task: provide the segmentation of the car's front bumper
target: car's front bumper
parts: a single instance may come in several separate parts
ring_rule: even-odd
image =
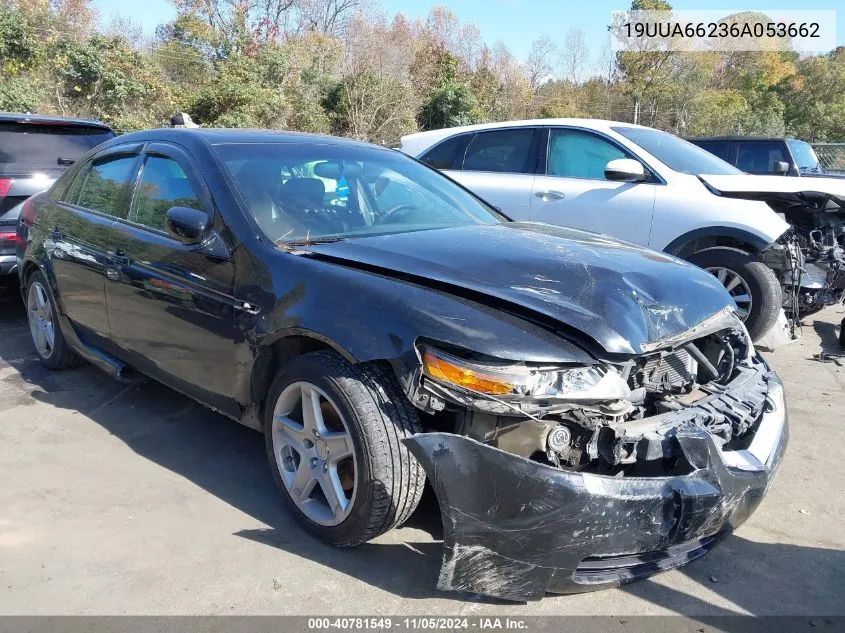
[[[787,411],[781,382],[772,373],[768,385],[768,406],[757,427],[752,443],[744,450],[722,452],[708,432],[690,425],[677,429],[677,439],[695,472],[685,476],[642,478],[610,477],[561,470],[525,459],[459,435],[443,433],[419,434],[405,441],[424,467],[439,500],[444,528],[444,552],[438,587],[444,590],[459,590],[519,601],[538,599],[546,593],[574,593],[615,586],[684,564],[706,553],[716,541],[746,520],[758,506],[779,467],[788,439]]]

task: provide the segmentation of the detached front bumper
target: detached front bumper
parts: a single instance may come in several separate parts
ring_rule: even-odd
[[[444,549],[438,589],[470,592],[517,601],[537,600],[547,593],[574,593],[612,587],[686,564],[706,553],[722,537],[744,522],[760,504],[780,464],[788,439],[787,411],[781,382],[773,377],[768,386],[768,406],[747,449],[722,452],[709,433],[694,426],[678,429],[677,438],[694,471],[687,476],[644,478],[609,477],[560,470],[508,453],[463,436],[444,433],[419,434],[404,441],[425,468],[440,504],[444,529]]]

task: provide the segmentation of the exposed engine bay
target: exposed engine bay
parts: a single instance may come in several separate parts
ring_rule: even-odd
[[[666,347],[620,362],[577,368],[496,366],[491,359],[461,358],[458,351],[424,349],[420,393],[427,397],[426,408],[438,421],[436,426],[544,464],[571,471],[616,476],[663,476],[688,474],[692,469],[675,437],[680,428],[705,429],[725,451],[740,448],[754,435],[750,432],[766,410],[769,370],[754,354],[748,334],[737,318],[721,316],[718,329],[708,328],[684,340],[667,343]],[[492,394],[500,376],[527,371],[542,377],[533,392]],[[448,366],[462,367],[463,374],[448,374]]]
[[[791,262],[782,279],[789,290],[784,297],[796,303],[799,316],[808,314],[842,301],[845,295],[845,210],[834,202],[823,197],[816,198],[804,193],[805,200],[800,203],[774,202],[770,203],[794,228],[785,238],[800,250],[800,260]],[[795,312],[796,305],[789,303],[785,306],[790,312]],[[796,296],[792,298],[793,290]]]
[[[761,254],[761,260],[776,272],[782,284],[784,309],[794,322],[799,318],[845,300],[845,211],[838,198],[834,199],[828,194],[809,192],[794,193],[773,193],[750,196],[764,201],[793,227]]]

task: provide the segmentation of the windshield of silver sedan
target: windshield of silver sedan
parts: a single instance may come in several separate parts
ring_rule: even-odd
[[[312,143],[259,143],[219,145],[215,148],[249,211],[263,232],[278,245],[441,228],[472,224],[492,224],[506,221],[503,216],[440,174],[393,150],[347,145]]]

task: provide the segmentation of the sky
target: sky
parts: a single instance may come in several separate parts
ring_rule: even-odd
[[[391,15],[402,11],[411,17],[425,16],[433,6],[447,6],[458,15],[462,22],[474,22],[480,29],[486,42],[492,44],[498,41],[504,42],[517,57],[525,59],[533,41],[543,34],[563,38],[569,29],[575,27],[584,31],[587,44],[593,57],[598,57],[607,40],[606,27],[610,20],[610,11],[627,9],[631,0],[590,0],[578,4],[570,0],[380,0],[382,7]],[[170,0],[143,0],[137,3],[125,0],[92,0],[100,13],[102,22],[107,23],[114,14],[129,18],[149,35],[154,33],[156,25],[169,21],[175,13]],[[803,0],[768,0],[759,4],[741,5],[736,1],[712,0],[705,6],[709,10],[724,10],[731,13],[747,10],[833,10],[844,7],[841,0],[816,0],[805,4]],[[836,45],[845,45],[845,8],[837,18]],[[702,9],[702,3],[689,0],[669,0],[675,10]]]

